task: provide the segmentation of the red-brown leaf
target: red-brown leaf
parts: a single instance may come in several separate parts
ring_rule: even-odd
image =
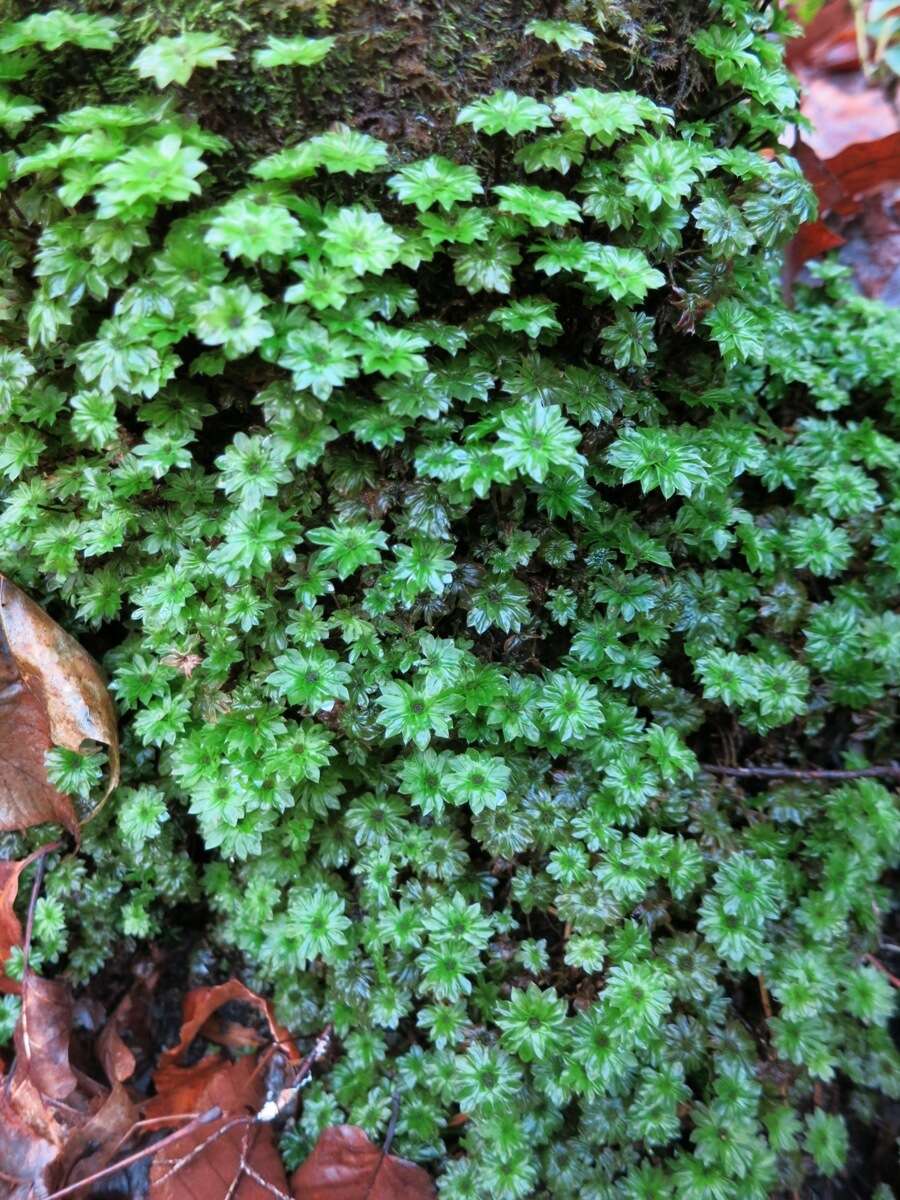
[[[849,146],[838,154],[824,161],[824,166],[833,178],[839,181],[843,194],[837,203],[832,203],[833,210],[846,214],[860,210],[860,198],[900,181],[900,132],[895,132],[887,136]]]
[[[126,1089],[116,1082],[107,1097],[101,1099],[99,1105],[67,1138],[59,1163],[60,1176],[68,1184],[75,1183],[106,1167],[116,1154],[120,1144],[139,1118],[137,1110]]]
[[[10,979],[5,975],[4,968],[13,948],[23,945],[23,930],[14,908],[18,893],[19,883],[21,875],[35,860],[57,848],[59,844],[48,844],[39,848],[22,860],[0,862],[0,994],[20,993],[21,983]]]
[[[846,241],[841,235],[831,231],[822,220],[803,224],[786,248],[783,275],[783,284],[786,301],[790,303],[794,280],[805,263],[843,245]]]
[[[118,781],[118,741],[114,709],[98,667],[84,649],[11,581],[0,574],[0,830],[20,830],[48,822],[61,824],[77,836],[80,827],[70,800],[52,787],[45,774],[44,755],[54,745],[76,750],[89,738],[109,747],[110,771],[109,792]]]
[[[162,1053],[158,1064],[162,1070],[176,1064],[213,1014],[227,1003],[234,1001],[244,1002],[258,1009],[264,1016],[273,1041],[279,1043],[280,1050],[291,1064],[299,1062],[301,1057],[290,1034],[276,1021],[269,1002],[255,993],[238,980],[234,979],[214,987],[193,989],[185,998],[183,1009],[183,1021],[178,1044]]]
[[[24,829],[49,822],[59,824],[77,835],[78,823],[71,801],[52,786],[46,777],[45,754],[53,746],[46,712],[42,704],[23,683],[17,672],[0,628],[0,829],[6,831]]]
[[[26,1084],[24,1088],[30,1095],[23,1096],[23,1086],[8,1087],[5,1079],[0,1089],[0,1168],[7,1177],[21,1181],[20,1185],[0,1183],[0,1195],[6,1200],[29,1200],[35,1195],[34,1184],[46,1188],[51,1184],[50,1169],[58,1158],[61,1148],[61,1134],[54,1126],[53,1114],[43,1107],[34,1089]]]
[[[796,71],[804,66],[828,71],[855,70],[860,66],[854,24],[853,12],[848,0],[830,0],[806,26],[802,37],[790,41],[787,46],[786,58],[790,69]]]
[[[883,196],[873,196],[865,199],[861,216],[846,229],[846,247],[841,256],[842,262],[852,267],[860,288],[865,295],[880,299],[893,306],[900,304],[900,224],[893,215],[892,207],[885,203]]]
[[[28,860],[0,862],[0,972],[8,959],[13,948],[21,945],[23,940],[23,932],[21,924],[14,910],[14,904],[17,896],[20,876],[27,864]],[[20,984],[7,978],[4,974],[0,974],[0,993],[20,992]]]
[[[239,981],[233,980],[215,987],[194,989],[185,999],[179,1042],[161,1055],[153,1079],[157,1094],[143,1106],[144,1115],[158,1120],[220,1109],[222,1116],[197,1128],[152,1161],[150,1200],[200,1200],[227,1195],[233,1200],[272,1200],[274,1188],[287,1199],[285,1175],[269,1124],[253,1120],[266,1098],[267,1074],[275,1052],[274,1044],[260,1056],[246,1055],[234,1063],[220,1054],[208,1054],[193,1065],[183,1066],[180,1061],[197,1036],[220,1032],[219,1028],[209,1029],[210,1022],[222,1005],[235,1002],[252,1005],[264,1016],[272,1043],[278,1043],[278,1053],[292,1065],[302,1060],[290,1035],[276,1022],[270,1004]],[[240,1027],[224,1040],[227,1046],[260,1039],[256,1032]]]
[[[432,1200],[436,1193],[431,1178],[424,1169],[406,1160],[385,1153],[371,1142],[363,1130],[350,1124],[326,1128],[320,1136],[310,1156],[293,1174],[291,1184],[293,1200]]]
[[[264,1099],[265,1081],[264,1065],[250,1056],[232,1063],[219,1059],[213,1071],[207,1061],[207,1083],[196,1099],[196,1111],[206,1111],[214,1106],[222,1110],[223,1116],[198,1128],[154,1158],[150,1174],[149,1200],[208,1200],[228,1196],[232,1200],[273,1200],[272,1187],[284,1195],[287,1187],[283,1166],[269,1125],[243,1119],[257,1112]],[[242,1161],[269,1186],[264,1187],[242,1168]]]
[[[72,1025],[72,1000],[69,990],[63,982],[44,979],[29,971],[22,985],[22,1010],[14,1035],[14,1041],[17,1057],[17,1069],[22,1072],[43,1096],[58,1100],[64,1100],[76,1089],[77,1081],[69,1062],[69,1043]]]

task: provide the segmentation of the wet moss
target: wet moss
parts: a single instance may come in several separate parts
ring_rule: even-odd
[[[459,159],[476,155],[474,137],[454,124],[456,111],[473,97],[501,88],[547,95],[575,86],[629,87],[680,110],[694,102],[709,83],[708,71],[690,48],[690,35],[708,19],[708,4],[697,0],[665,6],[654,0],[630,0],[626,3],[572,2],[561,7],[548,0],[432,0],[380,3],[373,0],[302,1],[288,6],[280,0],[263,0],[251,7],[240,0],[84,0],[75,8],[117,18],[120,41],[113,54],[92,56],[76,51],[55,55],[47,90],[60,112],[83,103],[126,99],[145,89],[129,66],[139,49],[155,38],[193,30],[215,31],[239,51],[234,62],[222,64],[214,74],[200,70],[181,91],[180,104],[208,128],[229,138],[233,146],[224,173],[340,121],[386,140],[400,156],[411,158],[437,152]],[[338,44],[325,63],[309,69],[254,70],[249,51],[269,36],[317,35],[327,31],[338,36]],[[529,20],[552,16],[577,20],[593,30],[596,44],[577,54],[562,55],[524,32]],[[20,18],[47,7],[34,0],[17,0],[10,15]]]

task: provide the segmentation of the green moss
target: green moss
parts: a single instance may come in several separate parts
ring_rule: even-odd
[[[565,53],[525,32],[537,5],[454,3],[443,7],[337,5],[328,16],[338,44],[320,67],[260,71],[252,56],[269,34],[321,33],[315,14],[117,5],[123,40],[109,51],[35,51],[34,72],[15,86],[45,109],[10,100],[4,250],[0,258],[0,564],[105,661],[122,718],[124,783],[71,856],[48,872],[33,962],[83,983],[126,949],[161,940],[181,962],[194,944],[219,973],[236,965],[302,1037],[333,1023],[340,1054],[308,1090],[284,1151],[302,1158],[322,1124],[347,1119],[380,1136],[399,1090],[398,1149],[434,1168],[444,1200],[663,1196],[762,1200],[856,1161],[832,1109],[866,1113],[899,1091],[889,983],[871,967],[900,840],[897,797],[877,780],[736,785],[701,766],[727,761],[857,766],[893,755],[900,690],[900,394],[895,360],[900,314],[856,296],[843,269],[826,262],[786,309],[778,276],[782,246],[816,209],[810,187],[784,148],[797,97],[781,62],[784,15],[731,0],[720,7],[567,9],[586,23]],[[149,47],[141,63],[152,78],[194,75],[160,94],[128,67],[146,35],[176,36],[193,17],[213,38]],[[49,766],[87,811],[99,761],[65,753]],[[126,104],[80,114],[71,107],[107,94]],[[34,829],[2,849],[19,856],[47,832]],[[75,42],[104,41],[104,25],[82,25]],[[6,48],[37,34],[5,27]]]

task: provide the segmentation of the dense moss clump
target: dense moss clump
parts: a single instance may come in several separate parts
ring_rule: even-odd
[[[736,784],[702,766],[753,762],[852,768],[890,758],[900,680],[897,314],[855,295],[841,267],[823,263],[789,309],[780,297],[779,251],[816,204],[782,137],[796,119],[794,84],[782,66],[783,13],[740,0],[682,6],[663,28],[644,5],[457,3],[445,8],[326,4],[272,27],[241,9],[193,13],[133,4],[25,12],[0,30],[0,117],[11,146],[0,160],[6,223],[0,268],[0,565],[104,660],[123,718],[125,781],[72,856],[50,871],[35,923],[34,962],[84,982],[126,943],[194,937],[276,999],[280,1017],[301,1035],[334,1021],[342,1055],[309,1089],[284,1153],[299,1161],[324,1125],[347,1118],[377,1136],[400,1089],[398,1151],[433,1166],[443,1198],[759,1200],[845,1166],[849,1115],[864,1122],[898,1086],[889,980],[870,963],[889,901],[882,880],[900,845],[896,799],[880,780]],[[102,756],[53,752],[51,777],[88,807],[102,772]]]

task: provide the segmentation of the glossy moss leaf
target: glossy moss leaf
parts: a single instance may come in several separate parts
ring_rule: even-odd
[[[532,20],[525,26],[525,32],[545,42],[556,45],[559,50],[566,51],[578,50],[587,45],[592,45],[595,40],[594,35],[584,27],[575,23],[561,20]]]
[[[403,241],[378,213],[368,211],[357,205],[339,210],[334,215],[326,217],[321,235],[326,256],[337,268],[349,268],[356,276],[367,273],[382,274],[398,259]]]
[[[493,239],[483,243],[477,243],[467,250],[457,252],[455,256],[454,273],[456,280],[470,292],[491,291],[507,293],[511,290],[513,273],[511,269],[521,261],[521,255],[513,243]]]
[[[652,267],[644,254],[638,250],[608,246],[600,246],[586,254],[580,269],[586,281],[599,290],[608,294],[616,301],[624,300],[634,303],[643,300],[650,289],[663,286],[666,281],[662,272]]]
[[[523,166],[526,172],[532,173],[542,170],[552,170],[564,175],[568,173],[573,165],[579,165],[584,161],[586,150],[587,140],[583,134],[574,129],[534,139],[516,151],[515,161]]]
[[[7,133],[14,137],[18,134],[25,125],[29,123],[44,110],[42,106],[33,103],[26,97],[9,92],[0,86],[0,124]]]
[[[141,78],[151,78],[160,90],[172,83],[187,84],[194,70],[201,67],[213,68],[223,61],[234,60],[234,50],[213,33],[195,32],[173,37],[164,37],[144,48],[131,64]]]
[[[634,92],[601,92],[593,88],[581,88],[559,95],[554,102],[555,113],[572,129],[597,140],[600,144],[608,146],[621,137],[629,136],[646,123],[671,123],[671,112],[656,105]]]
[[[420,213],[437,204],[447,213],[455,204],[471,200],[473,196],[484,192],[477,173],[473,167],[457,165],[440,156],[432,156],[427,159],[407,165],[388,179],[387,186],[402,202],[414,204]]]
[[[522,96],[510,90],[499,90],[464,107],[457,114],[457,124],[470,124],[476,131],[494,135],[501,133],[513,135],[549,127],[551,123],[549,106],[529,96]]]
[[[286,39],[269,36],[264,46],[253,53],[253,63],[257,68],[270,69],[288,66],[302,66],[306,67],[318,64],[330,53],[336,42],[336,37],[309,38],[300,36]]]
[[[387,159],[387,146],[383,142],[343,125],[338,125],[335,129],[311,139],[311,145],[315,152],[318,164],[324,167],[330,174],[343,173],[353,176],[359,173],[371,172],[384,165]]]
[[[37,13],[5,27],[0,35],[0,54],[12,54],[32,46],[39,46],[48,51],[54,51],[67,44],[74,45],[82,49],[101,50],[111,50],[118,39],[116,28],[117,23],[111,18],[84,13],[71,12],[61,9],[54,9],[45,13]]]
[[[493,190],[500,198],[499,207],[500,211],[523,217],[536,227],[545,227],[552,224],[564,225],[570,222],[581,222],[579,206],[573,201],[569,200],[561,193],[532,186],[517,184],[497,185]]]

